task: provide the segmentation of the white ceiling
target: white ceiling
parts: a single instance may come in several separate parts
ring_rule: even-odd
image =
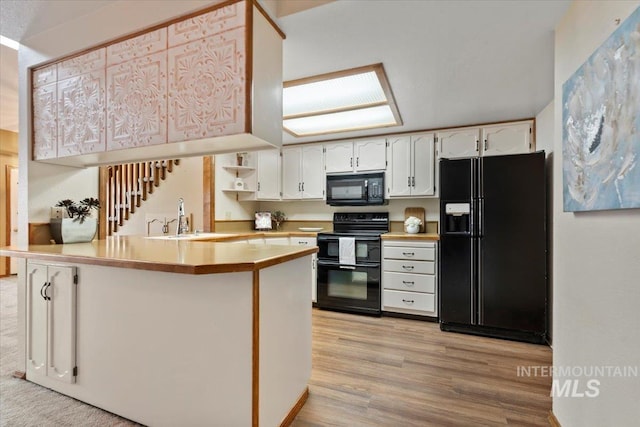
[[[307,5],[316,7],[283,16],[276,20],[287,35],[284,45],[284,80],[288,80],[375,63],[383,63],[404,124],[400,127],[331,135],[321,139],[333,139],[392,132],[400,132],[534,117],[553,99],[554,28],[567,10],[570,0],[543,1],[539,0],[462,0],[458,1],[418,0],[340,0],[333,2],[305,0]],[[0,34],[19,41],[89,13],[115,0],[91,1],[1,0]],[[17,131],[17,95],[13,81],[17,62],[10,51],[3,46],[0,59],[0,128]],[[305,142],[319,138],[296,138],[284,133],[284,143]],[[273,7],[274,0],[263,0],[266,7]]]

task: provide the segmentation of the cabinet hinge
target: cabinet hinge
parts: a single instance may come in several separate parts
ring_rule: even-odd
[[[532,133],[532,127],[529,128],[530,134]]]
[[[386,143],[386,147],[389,147],[389,143],[388,140]]]
[[[323,153],[326,153],[326,149],[324,146],[322,150],[323,150]]]
[[[77,366],[73,368],[73,373],[72,371],[73,376],[77,376],[78,374],[78,370]]]
[[[73,283],[77,285],[78,283],[78,276],[76,273],[73,278]]]

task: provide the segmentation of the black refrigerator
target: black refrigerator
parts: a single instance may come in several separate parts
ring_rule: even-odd
[[[439,283],[440,307],[440,325],[442,330],[468,333],[538,343],[545,342],[547,327],[547,252],[545,158],[544,152],[524,154],[457,159],[441,159],[440,164],[440,217],[441,221]]]

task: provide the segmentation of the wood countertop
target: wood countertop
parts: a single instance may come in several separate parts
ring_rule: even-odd
[[[31,245],[24,247],[7,247],[0,249],[0,255],[48,261],[98,265],[103,266],[189,274],[205,274],[253,271],[318,252],[316,247],[300,247],[296,246],[241,243],[232,244],[223,242],[203,241],[150,239],[145,237],[117,236],[86,243],[47,245]],[[250,237],[255,237],[257,233],[251,233]]]
[[[404,232],[391,232],[380,235],[382,240],[418,240],[439,241],[439,235],[434,233],[423,233],[411,234]]]

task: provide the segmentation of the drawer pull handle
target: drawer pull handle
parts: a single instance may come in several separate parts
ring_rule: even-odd
[[[413,252],[403,252],[402,254],[405,256],[413,256],[416,254]]]
[[[408,266],[404,265],[401,267],[407,270],[413,270],[414,268],[414,266]]]
[[[410,300],[402,299],[402,301],[408,304],[413,304],[414,302],[414,300]]]
[[[401,282],[405,285],[410,286],[412,286],[416,283],[412,281],[404,281],[404,280]]]

